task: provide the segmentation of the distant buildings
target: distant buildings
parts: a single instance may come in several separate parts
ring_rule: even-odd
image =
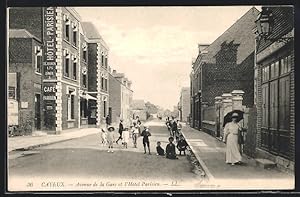
[[[181,89],[179,102],[178,104],[179,116],[179,120],[183,122],[189,122],[190,108],[190,87],[185,87]]]
[[[110,97],[109,98],[109,111],[110,115],[112,118],[112,122],[117,122],[117,124],[120,119],[124,119],[123,120],[126,125],[130,124],[130,122],[129,122],[132,117],[132,112],[131,107],[132,103],[133,91],[131,90],[131,86],[132,82],[125,77],[124,73],[117,73],[114,69],[109,75],[109,93]]]
[[[132,108],[133,118],[137,116],[139,117],[139,119],[144,121],[147,120],[147,111],[146,106],[144,100],[133,100],[132,103]]]

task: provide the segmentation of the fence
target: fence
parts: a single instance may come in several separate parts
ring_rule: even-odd
[[[215,106],[208,106],[203,108],[203,115],[202,126],[202,130],[207,133],[214,136],[216,131],[216,111]]]

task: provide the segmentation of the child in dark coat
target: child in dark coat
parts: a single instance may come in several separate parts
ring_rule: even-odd
[[[143,142],[144,150],[144,154],[146,154],[146,145],[148,148],[148,153],[151,154],[150,151],[150,147],[149,136],[151,136],[151,134],[149,130],[149,127],[147,126],[145,126],[145,128],[141,134],[142,137],[143,135]]]
[[[172,136],[170,137],[169,138],[169,143],[166,147],[166,158],[171,159],[178,159],[176,155],[175,146],[173,143],[174,139]]]
[[[177,148],[179,151],[180,156],[181,154],[182,150],[185,156],[185,153],[186,155],[185,150],[186,150],[188,145],[186,141],[183,136],[184,135],[180,135],[179,139],[180,137],[180,139],[177,144]]]
[[[160,143],[158,140],[156,149],[157,151],[157,155],[164,156],[165,155],[164,150],[161,146],[161,141]]]

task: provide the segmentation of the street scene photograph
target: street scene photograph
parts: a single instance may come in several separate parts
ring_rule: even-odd
[[[289,190],[295,188],[295,97],[294,44],[294,7],[287,5],[243,6],[196,6],[78,7],[7,7],[7,168],[7,192],[38,191],[148,191],[215,190]]]

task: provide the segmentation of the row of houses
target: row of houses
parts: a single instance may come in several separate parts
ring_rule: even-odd
[[[270,7],[262,6],[261,12],[254,7],[247,12],[211,44],[198,44],[199,51],[198,56],[192,64],[192,71],[190,75],[190,126],[203,131],[219,139],[223,137],[222,121],[227,112],[234,109],[239,109],[245,112],[244,125],[247,129],[244,151],[247,155],[257,158],[263,158],[271,160],[279,165],[294,170],[295,134],[295,123],[294,106],[295,102],[294,83],[294,23],[293,19],[294,15],[293,6]]]
[[[75,9],[67,7],[17,7],[9,9],[9,39],[8,68],[9,72],[8,79],[8,124],[28,129],[30,134],[33,131],[46,131],[50,133],[58,134],[64,130],[74,128],[95,127],[105,123],[105,117],[109,114],[113,122],[121,118],[128,119],[131,115],[131,105],[133,92],[131,88],[132,82],[122,73],[118,73],[109,66],[109,47],[93,24],[89,22],[83,22]]]

